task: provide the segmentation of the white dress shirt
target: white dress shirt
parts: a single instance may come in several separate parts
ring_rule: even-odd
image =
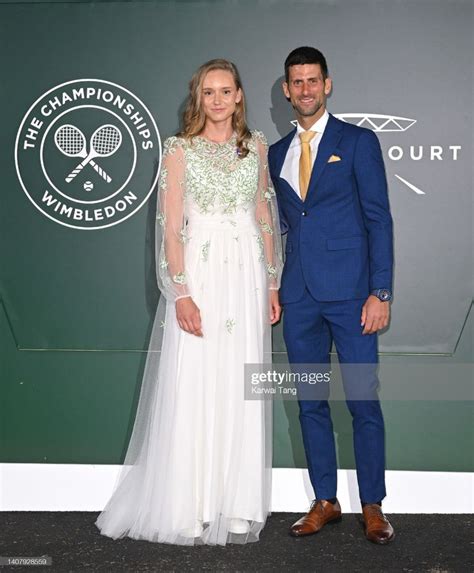
[[[298,122],[297,125],[297,130],[293,139],[288,149],[283,165],[280,176],[285,179],[301,198],[299,186],[299,163],[301,152],[301,142],[299,136],[300,133],[306,131]],[[321,118],[314,123],[309,130],[318,132],[310,142],[312,166],[316,158],[320,141],[330,115],[326,109]]]

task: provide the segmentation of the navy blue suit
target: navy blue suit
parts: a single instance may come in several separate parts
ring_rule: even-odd
[[[290,363],[328,363],[331,344],[334,339],[340,364],[377,364],[377,333],[363,335],[360,323],[362,307],[372,289],[385,288],[392,290],[393,249],[392,226],[384,165],[380,145],[374,132],[339,120],[330,114],[317,152],[305,202],[280,174],[290,144],[295,134],[296,129],[269,148],[269,166],[278,201],[282,230],[287,233],[285,260],[279,298],[284,307],[283,331]],[[386,496],[384,477],[385,467],[384,426],[380,405],[375,390],[379,382],[373,370],[365,379],[347,374],[344,378],[344,388],[363,384],[373,398],[369,400],[347,399],[347,404],[353,417],[354,446],[360,497],[363,502],[377,502]],[[299,399],[300,419],[309,472],[317,500],[336,497],[337,479],[336,453],[328,399],[309,400]],[[330,156],[337,156],[339,160],[329,162]]]

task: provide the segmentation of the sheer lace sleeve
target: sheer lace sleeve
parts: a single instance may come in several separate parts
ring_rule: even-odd
[[[268,145],[265,137],[263,133],[255,130],[253,133],[259,158],[259,174],[258,189],[256,199],[256,217],[260,227],[263,244],[263,248],[268,279],[268,285],[270,290],[278,290],[280,287],[280,281],[283,264],[282,257],[281,234],[276,196],[269,174],[267,154],[268,154]]]
[[[167,300],[172,302],[180,298],[190,296],[188,288],[184,260],[185,223],[184,216],[185,171],[184,154],[181,140],[176,137],[169,137],[164,144],[162,162],[158,185],[156,225],[156,259],[157,281],[160,290]]]

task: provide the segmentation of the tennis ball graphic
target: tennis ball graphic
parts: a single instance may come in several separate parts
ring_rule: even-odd
[[[83,186],[84,190],[87,191],[92,191],[94,187],[93,183],[90,181],[86,181]]]

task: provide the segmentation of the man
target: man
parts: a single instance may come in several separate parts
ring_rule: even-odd
[[[347,404],[353,419],[354,447],[359,491],[367,540],[383,545],[394,539],[394,530],[382,511],[382,499],[386,496],[385,479],[384,421],[376,392],[377,332],[388,325],[391,298],[393,255],[392,225],[383,160],[379,142],[374,132],[339,120],[326,111],[326,100],[332,86],[324,55],[316,48],[302,47],[291,52],[285,62],[284,94],[295,110],[297,127],[269,149],[269,166],[278,200],[283,231],[287,231],[286,256],[279,298],[284,307],[284,337],[291,364],[328,364],[331,344],[334,340],[340,364],[348,366],[344,378]],[[300,421],[309,474],[316,495],[309,512],[290,527],[290,534],[297,537],[317,533],[324,525],[341,519],[341,507],[336,497],[337,469],[333,428],[327,399],[301,399],[299,394]],[[365,377],[354,375],[353,365],[373,365]],[[348,389],[360,396],[371,395],[370,399],[348,399]]]

